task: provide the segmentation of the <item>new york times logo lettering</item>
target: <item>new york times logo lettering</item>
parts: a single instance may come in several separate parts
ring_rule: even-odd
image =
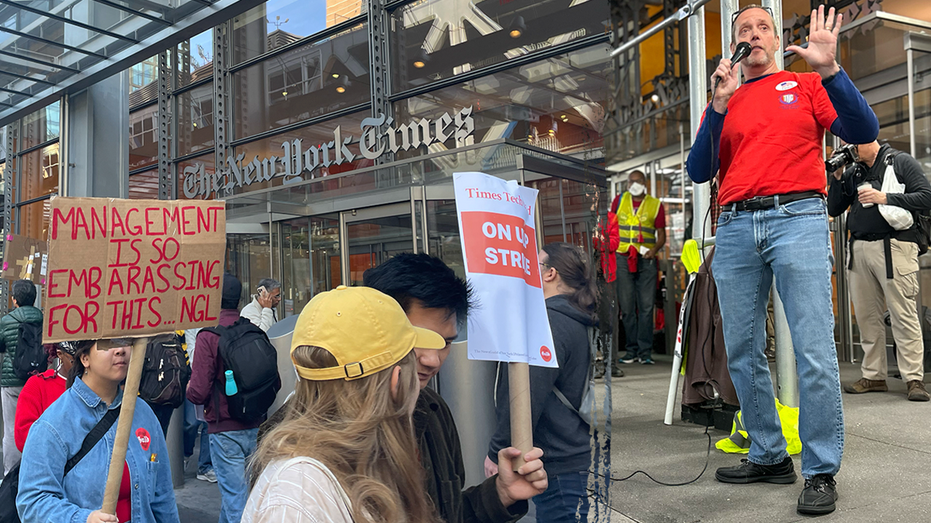
[[[423,119],[394,127],[394,119],[384,115],[363,119],[361,123],[361,134],[358,141],[338,126],[333,131],[334,140],[305,148],[301,138],[283,142],[281,156],[271,156],[261,160],[256,156],[246,164],[244,152],[227,158],[227,168],[211,174],[205,172],[204,164],[198,163],[184,168],[183,194],[190,199],[198,197],[205,199],[221,191],[269,181],[278,176],[282,176],[284,185],[302,181],[304,172],[309,173],[311,179],[316,177],[315,171],[319,168],[340,165],[360,158],[375,159],[385,154],[408,150],[437,143],[442,144],[453,138],[456,148],[466,145],[474,130],[471,105],[452,115],[445,113],[434,120]]]

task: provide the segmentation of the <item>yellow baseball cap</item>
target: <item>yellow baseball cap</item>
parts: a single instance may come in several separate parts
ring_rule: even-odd
[[[293,333],[291,347],[292,360],[301,378],[316,381],[341,379],[350,380],[372,375],[393,365],[406,356],[413,348],[442,349],[447,345],[445,339],[437,333],[430,330],[412,326],[401,306],[391,297],[372,288],[364,287],[347,287],[342,285],[333,290],[316,295],[300,314]],[[300,346],[315,346],[328,350],[338,362],[338,366],[325,368],[305,368],[294,362],[293,351]]]

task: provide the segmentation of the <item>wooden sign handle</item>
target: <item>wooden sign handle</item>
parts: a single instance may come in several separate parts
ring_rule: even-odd
[[[146,351],[149,338],[136,338],[134,342],[124,389],[121,410],[118,420],[114,446],[109,468],[102,508],[102,512],[109,514],[116,515],[116,508],[124,467],[133,418]]]
[[[515,471],[525,463],[523,455],[531,451],[533,446],[529,363],[511,362],[508,366],[511,445],[522,452],[522,456],[512,462]]]

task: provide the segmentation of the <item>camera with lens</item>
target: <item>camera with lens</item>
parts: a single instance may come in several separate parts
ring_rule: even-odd
[[[831,157],[825,161],[825,167],[828,172],[833,172],[841,169],[844,165],[858,162],[859,160],[857,145],[853,144],[847,144],[835,150]]]

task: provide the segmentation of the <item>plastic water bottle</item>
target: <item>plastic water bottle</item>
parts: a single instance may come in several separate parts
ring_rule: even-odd
[[[225,392],[227,396],[232,396],[238,393],[238,389],[235,382],[232,370],[225,370]]]

